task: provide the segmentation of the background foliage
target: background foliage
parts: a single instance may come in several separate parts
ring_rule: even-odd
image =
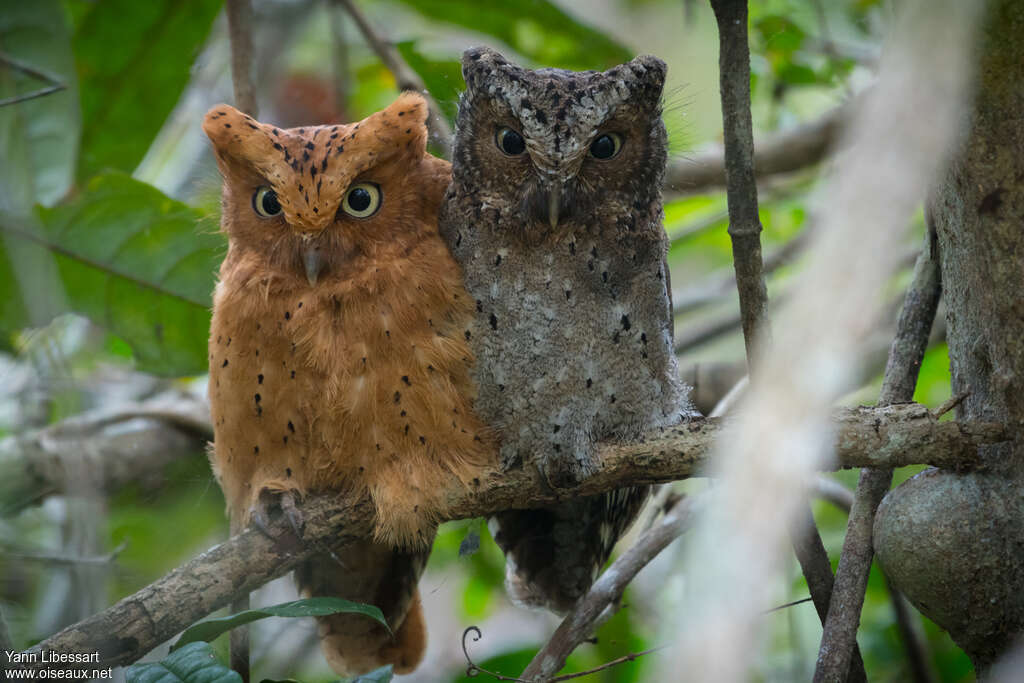
[[[58,93],[0,109],[0,437],[51,423],[86,410],[153,395],[169,387],[203,393],[210,295],[225,242],[216,230],[219,183],[198,124],[208,106],[231,99],[226,28],[220,0],[34,0],[0,0],[0,53],[31,65],[67,86]],[[457,57],[469,45],[488,42],[526,65],[601,70],[646,51],[670,63],[664,110],[675,164],[720,139],[715,25],[705,3],[673,0],[508,0],[493,3],[429,0],[359,2],[421,76],[447,116],[453,117],[461,81]],[[0,600],[20,648],[138,588],[226,534],[222,498],[201,452],[104,499],[95,492],[53,499],[0,521]],[[890,3],[879,0],[751,0],[752,79],[756,139],[815,118],[869,84],[890,16]],[[314,0],[257,0],[255,72],[262,119],[284,126],[360,119],[395,97],[395,83],[337,6]],[[501,591],[502,557],[478,520],[444,525],[423,584],[432,635],[428,658],[416,681],[463,680],[458,636],[466,625],[480,624],[485,638],[471,650],[480,665],[510,675],[519,672],[556,623],[552,617],[513,609]],[[666,194],[666,228],[673,239],[670,260],[677,301],[699,296],[732,272],[723,191]],[[672,574],[672,550],[643,573],[626,597],[626,606],[568,661],[571,671],[659,644],[658,600],[683,589],[684,579]],[[812,669],[821,627],[809,603],[769,614],[773,637],[757,674],[761,680],[805,680]],[[267,621],[255,632],[258,676],[330,680],[315,649],[313,625]],[[813,226],[815,168],[762,186],[765,253],[769,256]],[[884,579],[875,571],[868,589],[860,641],[871,680],[904,680],[907,674]],[[744,355],[737,325],[684,352],[681,366],[736,370]],[[923,619],[934,667],[941,681],[972,680],[970,662],[934,625]],[[917,399],[934,407],[949,396],[948,359],[941,338],[925,357]],[[730,290],[678,315],[677,337],[736,315],[736,297]],[[846,515],[822,502],[814,507],[827,548],[837,558]],[[0,99],[33,90],[42,82],[0,61]],[[888,335],[880,332],[880,360],[847,402],[872,402],[877,393]],[[595,676],[606,681],[644,681],[644,658]],[[772,271],[768,289],[773,300],[784,295],[800,256]],[[254,604],[271,604],[295,597],[284,580],[262,590]],[[778,587],[779,603],[807,596],[794,562],[789,584]],[[484,536],[478,553],[460,555],[460,544],[473,529]],[[96,564],[67,559],[105,555],[124,545],[115,558]],[[893,303],[900,301],[905,275],[891,284]],[[854,474],[841,472],[836,478],[852,489]]]

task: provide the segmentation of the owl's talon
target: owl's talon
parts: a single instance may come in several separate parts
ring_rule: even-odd
[[[279,503],[282,511],[296,537],[301,540],[303,537],[303,531],[305,522],[303,513],[296,503],[294,495],[290,492],[286,492],[280,495]]]
[[[269,539],[274,540],[275,538],[270,529],[268,520],[263,510],[257,506],[253,506],[249,512],[249,521],[251,526],[255,528],[261,533]]]

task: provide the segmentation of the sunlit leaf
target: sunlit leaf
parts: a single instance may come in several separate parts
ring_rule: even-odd
[[[73,43],[80,78],[83,131],[80,173],[86,177],[106,167],[131,172],[142,158],[180,96],[190,76],[191,67],[209,33],[214,18],[222,5],[222,0],[145,0],[105,0],[94,4],[93,9],[81,19]]]
[[[297,618],[323,616],[342,613],[363,615],[374,620],[387,627],[383,614],[376,606],[358,603],[334,597],[318,597],[283,603],[278,605],[248,610],[229,616],[205,620],[196,624],[185,630],[179,639],[172,647],[172,652],[198,641],[211,641],[234,628],[269,617]]]
[[[126,680],[130,683],[241,683],[242,677],[218,661],[208,643],[200,642],[191,644],[170,654],[160,662],[131,665],[126,671]]]
[[[81,313],[125,340],[130,345],[141,368],[161,375],[197,374],[206,368],[206,338],[208,333],[210,300],[216,268],[224,249],[223,239],[200,213],[123,174],[113,173],[96,177],[73,202],[50,209],[40,209],[26,220],[7,214],[0,215],[0,233],[4,238],[0,256],[0,290],[11,293],[0,301],[0,323],[6,330],[41,324],[62,312]]]

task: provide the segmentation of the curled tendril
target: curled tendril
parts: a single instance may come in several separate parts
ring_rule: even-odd
[[[474,642],[479,641],[482,636],[481,630],[475,626],[469,626],[464,631],[462,637],[462,649],[467,662],[466,677],[474,677],[483,671],[472,660],[469,655],[466,640],[471,632],[475,632],[473,639]]]
[[[501,674],[484,669],[473,662],[468,653],[467,642],[467,637],[474,631],[473,642],[479,641],[482,636],[482,631],[476,626],[469,626],[464,631],[462,637],[462,649],[467,662],[466,677],[475,677],[482,673],[493,677],[498,680],[525,683],[529,683],[523,679],[505,676]]]

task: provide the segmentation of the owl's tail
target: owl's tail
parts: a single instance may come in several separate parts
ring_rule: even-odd
[[[343,676],[360,675],[389,664],[393,665],[395,673],[410,673],[421,662],[426,646],[426,627],[417,585],[429,555],[429,549],[416,552],[402,552],[383,544],[366,541],[339,548],[334,557],[319,554],[295,570],[296,582],[303,597],[335,597],[378,606],[391,628],[391,633],[376,621],[362,615],[340,614],[317,618],[322,651],[328,663],[335,672]]]
[[[550,508],[501,512],[490,520],[492,534],[506,555],[506,586],[511,599],[518,604],[531,607],[544,607],[559,613],[567,612],[590,587],[610,555],[615,544],[636,518],[649,494],[649,487],[631,487],[570,501]]]

